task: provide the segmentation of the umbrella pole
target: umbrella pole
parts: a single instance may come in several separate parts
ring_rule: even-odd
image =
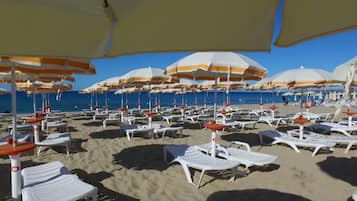
[[[93,111],[93,93],[91,93],[90,98],[90,110]]]
[[[49,93],[47,94],[48,100],[47,98],[48,102],[47,107],[48,105],[47,109],[48,107],[47,112],[50,112],[51,109],[50,104],[50,94]]]
[[[141,109],[141,96],[140,98],[141,93],[139,90],[138,95],[138,101],[137,105],[139,110]]]
[[[12,64],[11,67],[11,88],[12,106],[12,133],[13,145],[15,148],[16,144],[15,145],[16,137],[16,79],[15,68],[15,64]],[[14,194],[13,195],[14,197]]]
[[[217,86],[218,78],[215,79],[214,95],[214,119],[216,119],[217,107]]]
[[[32,88],[33,102],[33,113],[35,118],[36,115],[36,100],[35,85],[33,81],[32,84]]]
[[[104,93],[105,97],[105,111],[107,115],[108,113],[108,105],[107,96],[107,92]]]
[[[11,174],[12,194],[12,198],[16,199],[20,198],[21,194],[21,177],[20,170],[21,172],[20,154],[16,154],[16,155],[9,156],[11,163],[11,170],[12,168]],[[13,141],[12,143],[14,148],[16,145],[16,94],[16,83],[15,64],[11,64],[11,87],[12,107],[12,137]]]
[[[125,93],[125,104],[127,110],[129,106],[128,105],[128,93]]]

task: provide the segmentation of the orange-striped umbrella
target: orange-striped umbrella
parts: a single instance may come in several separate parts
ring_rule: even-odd
[[[12,57],[2,56],[0,59],[0,72],[7,72],[11,71],[11,66],[15,65],[15,70],[21,71],[22,73],[37,74],[56,74],[60,75],[83,74],[95,74],[96,72],[94,67],[90,64],[89,60],[68,59],[56,58],[27,57]]]
[[[197,52],[185,57],[170,65],[166,69],[165,74],[180,78],[185,78],[197,80],[215,80],[219,78],[222,82],[223,81],[259,80],[267,76],[266,69],[255,61],[249,58],[242,55],[231,52]]]

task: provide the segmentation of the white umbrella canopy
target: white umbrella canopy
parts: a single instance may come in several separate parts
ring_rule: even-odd
[[[125,88],[116,90],[114,93],[115,94],[120,94],[131,93],[135,93],[143,91],[142,88],[135,87],[131,87],[129,88]]]
[[[140,85],[147,84],[154,84],[171,83],[175,83],[177,79],[174,79],[170,76],[166,75],[162,69],[158,68],[151,67],[147,67],[145,68],[141,68],[133,70],[124,75],[121,79],[120,82],[126,84],[136,84]]]
[[[254,51],[267,51],[271,48],[271,44],[278,7],[283,7],[281,30],[276,44],[280,46],[286,46],[320,36],[355,28],[357,24],[357,15],[354,9],[357,5],[357,1],[351,0],[342,2],[338,1],[314,0],[285,1],[273,0],[237,0],[215,1],[197,0],[193,1],[181,0],[130,1],[124,0],[63,0],[42,1],[35,0],[14,0],[1,2],[0,13],[11,18],[0,18],[0,24],[5,27],[0,34],[0,55],[24,55],[89,58],[95,58],[147,52],[227,50]]]
[[[348,78],[348,74],[350,73],[351,68],[355,68],[355,72],[357,69],[357,56],[354,57],[346,62],[336,67],[332,73],[332,79],[336,80],[337,81],[346,82]],[[355,75],[352,82],[352,85],[356,86],[357,84],[357,78]]]
[[[196,80],[215,80],[219,77],[221,81],[227,80],[231,81],[252,80],[259,80],[266,76],[266,69],[255,61],[243,55],[238,54],[233,52],[197,52],[185,57],[170,65],[166,69],[166,74],[174,76],[180,78],[186,78]]]
[[[96,83],[92,85],[79,91],[79,93],[83,94],[94,93],[102,93],[109,90],[109,88],[100,86],[98,83]]]
[[[289,87],[297,88],[301,88],[316,87],[323,86],[332,82],[332,78],[330,73],[321,69],[300,67],[300,68],[288,70],[282,72],[266,80],[266,85],[274,87],[291,88]],[[265,85],[263,82],[263,86]]]

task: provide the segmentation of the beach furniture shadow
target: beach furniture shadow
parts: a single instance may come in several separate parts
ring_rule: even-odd
[[[82,123],[83,126],[98,127],[100,126],[101,128],[103,124],[102,121],[92,121],[90,122]]]
[[[120,152],[113,155],[113,164],[121,166],[128,169],[141,170],[153,170],[162,171],[170,167],[164,162],[163,157],[163,147],[166,145],[158,144],[153,144],[151,145],[145,145],[132,147],[124,149]]]
[[[122,137],[127,137],[119,131],[121,130],[119,129],[112,129],[108,130],[104,130],[90,133],[89,135],[91,138],[102,139],[112,139]]]
[[[221,139],[229,142],[234,141],[239,141],[248,143],[251,147],[257,146],[261,146],[259,141],[259,137],[257,134],[253,133],[231,133],[229,134],[225,134],[220,136]]]
[[[83,152],[87,152],[87,150],[82,147],[82,143],[88,141],[88,139],[72,138],[71,137],[70,150],[70,154],[78,153]],[[54,146],[56,147],[51,147],[55,152],[66,154],[66,148],[63,146]]]
[[[78,121],[83,120],[92,120],[92,117],[76,117],[71,119],[76,121],[80,120]]]
[[[357,157],[353,157],[349,158],[339,157],[329,156],[323,161],[317,163],[321,170],[326,173],[332,177],[339,179],[348,183],[354,186],[357,186],[357,182],[356,177],[357,179],[357,173],[356,169],[357,165]]]
[[[98,189],[98,200],[109,201],[139,201],[139,199],[134,198],[114,191],[110,189],[105,187],[101,182],[102,181],[113,176],[112,173],[107,172],[103,171],[95,173],[90,174],[85,171],[81,169],[76,169],[72,170],[72,173],[76,174],[80,179],[88,183],[97,187]]]
[[[313,201],[309,199],[298,195],[267,189],[246,189],[248,190],[243,190],[223,191],[219,191],[212,194],[207,198],[207,201],[260,201],[265,201],[269,200],[274,201]]]

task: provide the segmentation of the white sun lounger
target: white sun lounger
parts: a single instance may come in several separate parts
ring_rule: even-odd
[[[151,128],[153,128],[153,130],[154,134],[158,134],[161,133],[162,135],[162,140],[163,140],[167,132],[177,132],[175,133],[179,132],[180,136],[182,136],[183,127],[165,127],[159,124],[153,124],[152,123]],[[143,128],[149,128],[148,125],[143,125]]]
[[[224,125],[226,127],[231,127],[235,128],[238,127],[242,129],[243,130],[248,126],[252,126],[252,128],[255,128],[255,126],[257,122],[258,121],[246,121],[230,120],[216,120],[216,123],[219,124]]]
[[[26,142],[29,138],[32,135],[28,134],[16,134],[16,141],[20,143]],[[8,136],[1,137],[0,140],[0,145],[8,144],[7,143],[7,139],[13,137],[10,135],[6,135]]]
[[[170,124],[171,122],[180,120],[184,117],[181,115],[171,115],[167,116],[162,116],[162,119],[168,123],[166,124]]]
[[[271,116],[261,116],[258,118],[258,122],[266,123],[270,126],[272,127],[275,126],[277,127],[282,124],[286,124],[290,122],[294,118],[286,117],[274,117],[274,118]]]
[[[45,182],[30,187],[22,188],[22,201],[48,201],[52,200],[61,201],[74,201],[86,198],[91,197],[93,201],[97,201],[97,188],[80,180],[77,176],[70,174],[65,174]]]
[[[175,158],[169,164],[176,163],[180,163],[183,169],[186,176],[188,183],[195,185],[198,189],[204,174],[208,171],[225,171],[229,170],[233,172],[231,180],[233,180],[236,172],[236,168],[239,166],[239,162],[233,161],[212,157],[206,154],[205,154],[193,147],[190,147],[186,145],[165,145],[164,148],[164,159],[167,163],[167,152],[171,154]],[[201,170],[201,174],[197,185],[193,184],[192,176],[189,168]]]
[[[354,125],[350,126],[346,125],[348,124],[340,123],[324,122],[320,123],[323,125],[329,126],[331,131],[338,132],[343,134],[347,136],[351,136],[351,132],[353,132],[357,131],[357,126]]]
[[[35,166],[29,167],[22,169],[21,173],[22,177],[23,187],[28,187],[41,183],[45,182],[61,175],[66,174],[70,174],[71,172],[66,168],[62,162],[58,161],[55,161],[51,162]]]
[[[69,170],[64,166],[62,162],[57,161],[53,161],[48,163],[36,166],[25,168],[21,171],[22,179],[23,183],[22,196],[22,201],[45,201],[49,200],[64,201],[73,201],[84,198],[91,197],[93,201],[97,200],[97,188],[82,181],[75,175],[71,174]]]
[[[124,121],[125,119],[130,125],[134,125],[136,122],[137,121],[147,120],[149,118],[147,117],[142,117],[128,116],[129,117],[124,117]]]
[[[300,151],[297,147],[313,148],[314,150],[311,156],[315,156],[319,150],[323,148],[328,149],[332,151],[332,147],[334,147],[336,143],[328,142],[324,142],[316,140],[306,139],[301,139],[293,137],[281,132],[270,130],[265,130],[267,131],[263,131],[259,132],[259,137],[261,145],[263,142],[263,136],[273,139],[272,145],[273,144],[279,144],[279,143],[288,145],[289,146],[295,151],[299,153],[300,153]]]
[[[55,133],[47,135],[47,138],[39,142],[35,142],[36,146],[38,147],[37,152],[38,155],[41,151],[41,148],[44,147],[49,147],[54,146],[65,145],[66,147],[67,156],[69,155],[69,151],[71,138],[71,134],[69,133]]]
[[[346,153],[350,150],[352,146],[357,144],[357,136],[345,136],[339,135],[341,136],[333,135],[326,135],[320,134],[313,132],[304,130],[304,137],[308,139],[317,140],[324,142],[329,142],[339,144],[347,145],[345,152]],[[300,133],[298,129],[293,129],[295,130],[291,130],[287,131],[288,134],[294,136],[299,136],[299,132]]]
[[[122,125],[121,127],[120,125],[120,130],[125,132],[125,133],[127,137],[128,141],[132,141],[131,140],[134,136],[135,133],[146,133],[150,134],[153,133],[154,129],[155,128],[144,127],[140,127],[136,125]]]
[[[236,161],[245,166],[246,170],[249,170],[249,167],[254,166],[264,166],[273,163],[277,158],[277,156],[262,153],[251,151],[249,144],[243,142],[235,141],[231,141],[232,145],[234,144],[243,146],[248,150],[244,150],[232,147],[227,147],[217,144],[216,152],[218,156],[226,159]],[[207,153],[210,153],[211,145],[209,142],[208,144],[204,144],[195,146],[195,148]]]
[[[69,132],[68,131],[67,123],[62,121],[55,121],[51,122],[47,122],[47,132],[50,129],[65,128],[65,132]]]

